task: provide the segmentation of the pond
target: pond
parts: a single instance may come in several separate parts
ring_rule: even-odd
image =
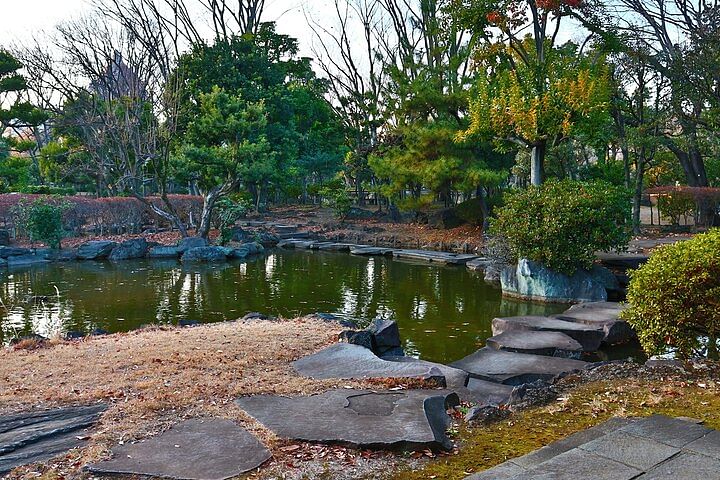
[[[16,336],[36,333],[47,336],[60,332],[91,332],[97,329],[112,333],[131,330],[147,324],[176,324],[184,319],[206,323],[233,320],[253,311],[287,318],[318,312],[332,313],[346,318],[371,319],[380,316],[398,321],[407,353],[432,361],[450,362],[473,352],[491,333],[491,320],[497,316],[554,314],[563,311],[567,306],[546,305],[503,299],[500,290],[484,282],[481,275],[462,267],[403,262],[383,257],[362,257],[332,252],[273,250],[267,254],[244,261],[209,265],[183,265],[176,261],[74,262],[0,272],[0,297],[7,311],[0,319],[0,344]]]

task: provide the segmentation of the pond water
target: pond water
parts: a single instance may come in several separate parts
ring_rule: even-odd
[[[91,332],[96,329],[112,332],[128,331],[147,324],[195,320],[205,323],[233,320],[253,311],[277,316],[290,317],[317,312],[326,312],[349,318],[368,319],[382,317],[397,320],[407,353],[432,361],[450,362],[473,352],[491,333],[491,321],[495,316],[544,315],[562,312],[567,306],[539,304],[502,299],[500,290],[485,283],[480,275],[465,268],[405,262],[382,257],[363,257],[331,252],[274,250],[265,255],[244,261],[210,265],[183,265],[175,261],[76,262],[0,272],[0,297],[6,308],[0,319],[0,343],[8,342],[10,338],[34,332],[45,336],[60,332]]]

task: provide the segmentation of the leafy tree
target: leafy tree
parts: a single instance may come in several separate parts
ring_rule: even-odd
[[[22,93],[27,89],[27,83],[24,77],[17,72],[24,66],[6,50],[0,49],[0,134],[8,128],[17,128],[37,126],[47,119],[47,114],[23,99]]]

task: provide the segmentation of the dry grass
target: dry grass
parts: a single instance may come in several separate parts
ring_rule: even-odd
[[[233,402],[238,396],[263,393],[306,394],[327,390],[338,385],[337,381],[316,381],[297,376],[290,366],[290,362],[335,341],[341,327],[311,318],[282,321],[231,322],[183,329],[173,328],[153,329],[93,338],[76,342],[65,342],[34,350],[0,349],[0,414],[23,410],[102,401],[109,405],[89,443],[89,447],[74,456],[72,463],[79,466],[102,456],[114,444],[154,434],[185,418],[210,415],[234,419],[272,446],[278,443],[272,434],[247,417]],[[343,381],[340,385],[362,386],[359,382]],[[67,469],[68,465],[60,465],[58,469]]]

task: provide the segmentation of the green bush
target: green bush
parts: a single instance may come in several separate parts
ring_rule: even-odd
[[[504,199],[505,204],[496,210],[496,218],[492,223],[491,232],[507,239],[512,254],[517,258],[526,258],[540,263],[551,269],[571,275],[579,268],[589,269],[595,260],[595,251],[624,250],[631,237],[631,211],[630,194],[625,188],[614,186],[604,182],[582,182],[563,180],[547,182],[541,186],[507,192]]]
[[[63,212],[69,207],[65,203],[49,202],[42,199],[38,199],[31,203],[19,203],[16,208],[18,209],[17,215],[22,227],[26,230],[31,240],[43,242],[52,248],[56,249],[61,247],[61,240],[65,237],[65,232],[63,228]]]
[[[621,314],[635,329],[644,348],[648,354],[653,355],[674,351],[682,358],[688,358],[699,351],[705,342],[708,356],[717,360],[717,338],[720,331],[720,229],[714,229],[690,240],[661,247],[655,250],[647,263],[629,274],[631,278],[627,296],[629,308]]]
[[[70,196],[75,195],[76,191],[73,187],[61,187],[46,185],[26,185],[18,188],[19,193],[31,194],[54,195]]]
[[[678,191],[663,194],[658,197],[658,210],[661,216],[669,217],[672,225],[677,226],[680,224],[680,218],[686,215],[693,214],[696,208],[696,202],[693,194],[686,192]]]
[[[249,210],[252,208],[249,202],[241,198],[236,201],[230,198],[223,198],[217,201],[216,206],[217,223],[220,231],[220,243],[223,245],[230,241],[233,233],[232,228],[238,220],[246,216]]]
[[[322,199],[323,205],[332,208],[336,216],[341,219],[344,219],[350,211],[352,206],[352,201],[348,193],[343,180],[339,178],[335,179],[335,180],[327,182],[323,187],[319,189],[319,194],[323,197]]]

